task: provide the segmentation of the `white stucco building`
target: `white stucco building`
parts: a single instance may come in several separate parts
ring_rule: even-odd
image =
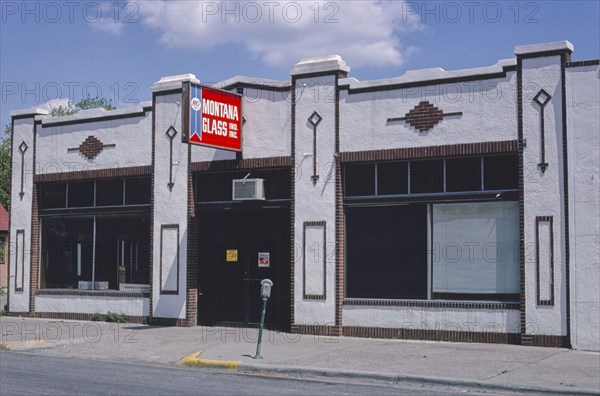
[[[270,326],[301,333],[488,342],[504,342],[600,350],[599,176],[600,110],[599,60],[571,61],[573,45],[567,41],[515,47],[515,57],[489,66],[452,72],[437,68],[407,72],[400,77],[363,82],[349,76],[350,69],[339,56],[303,60],[293,66],[289,82],[235,76],[216,87],[242,96],[242,149],[237,152],[189,144],[191,111],[198,111],[189,92],[201,84],[193,74],[162,78],[151,87],[152,101],[128,109],[83,111],[74,116],[52,118],[42,109],[12,111],[13,153],[8,312],[14,314],[87,319],[94,313],[122,312],[134,321],[181,325],[254,325],[259,317],[259,280],[270,277],[275,283],[267,317]],[[234,179],[264,185],[264,199],[238,200],[232,193]]]

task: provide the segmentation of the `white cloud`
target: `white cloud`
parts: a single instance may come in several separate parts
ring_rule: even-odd
[[[185,49],[189,48],[210,49],[230,44],[240,44],[268,65],[289,67],[303,57],[340,54],[351,67],[372,66],[400,66],[408,54],[415,49],[403,46],[401,39],[402,34],[422,29],[422,24],[414,15],[406,12],[406,4],[402,1],[359,1],[227,1],[193,1],[163,1],[137,2],[141,22],[150,29],[159,32],[160,41],[167,46]]]
[[[122,9],[110,3],[104,2],[102,3],[91,3],[93,6],[88,6],[86,14],[86,21],[92,30],[102,31],[119,37],[123,31],[125,24],[128,20],[124,14],[127,8]]]

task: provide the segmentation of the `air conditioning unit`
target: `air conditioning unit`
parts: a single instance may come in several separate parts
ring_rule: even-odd
[[[265,200],[264,187],[264,179],[233,179],[233,200]]]

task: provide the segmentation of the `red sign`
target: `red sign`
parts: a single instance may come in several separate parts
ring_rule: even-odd
[[[241,96],[228,92],[191,84],[190,93],[189,143],[234,151],[241,151],[242,133],[242,121]]]

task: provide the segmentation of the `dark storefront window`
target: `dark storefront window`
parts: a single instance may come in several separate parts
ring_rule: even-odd
[[[79,281],[92,281],[93,235],[94,220],[93,216],[52,217],[44,218],[42,222],[42,258],[40,276],[41,288],[60,288],[77,289]]]
[[[427,297],[427,266],[422,264],[426,262],[427,231],[426,224],[426,205],[407,205],[405,206],[370,207],[348,208],[346,214],[347,240],[347,298],[395,298],[422,299]]]
[[[518,189],[518,159],[516,155],[499,155],[497,156],[484,157],[483,161],[484,165],[484,190]]]
[[[150,207],[150,178],[135,178],[82,182],[40,184],[41,250],[40,277],[40,288],[48,288],[102,290],[108,289],[119,290],[121,283],[149,285]]]
[[[39,197],[39,209],[50,209],[65,208],[67,203],[67,191],[66,193],[67,183],[47,183],[39,186],[40,193]]]
[[[356,165],[348,165],[345,169],[345,196],[360,196],[375,195],[375,164],[360,164]]]
[[[475,300],[484,301],[519,301],[519,283],[518,246],[517,155],[504,155],[348,165],[344,169],[346,253],[346,298]]]
[[[446,192],[452,192],[475,191],[481,190],[482,186],[482,179],[481,174],[482,166],[480,157],[476,157],[472,158],[459,158],[446,160]]]
[[[440,193],[444,191],[444,162],[441,160],[426,160],[422,161],[412,161],[410,164],[410,190],[412,194],[427,193]]]
[[[377,177],[378,195],[385,195],[408,194],[408,162],[387,162],[383,163],[377,164]]]
[[[518,187],[518,158],[516,154],[506,155],[460,157],[445,159],[418,160],[398,162],[390,162],[355,164],[349,164],[344,167],[344,197],[356,197],[410,195],[429,195],[489,191],[516,191]]]

